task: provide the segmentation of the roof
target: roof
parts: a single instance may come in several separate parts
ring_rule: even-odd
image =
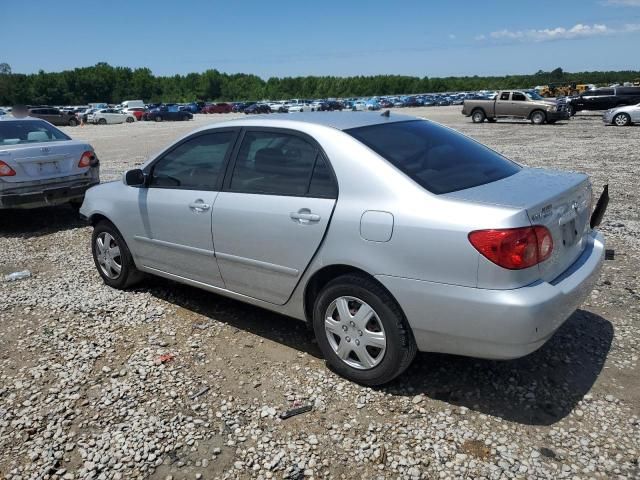
[[[279,122],[285,121],[296,122],[302,122],[320,125],[342,130],[386,123],[393,123],[403,121],[417,120],[417,117],[393,113],[388,116],[383,116],[381,111],[358,112],[346,111],[344,112],[336,111],[330,112],[307,112],[283,114],[270,114],[252,115],[245,120],[251,120],[260,119],[266,123],[270,121]]]
[[[0,116],[0,120],[7,121],[42,121],[41,119],[36,117],[26,116],[21,118],[17,118],[10,114],[8,114]]]

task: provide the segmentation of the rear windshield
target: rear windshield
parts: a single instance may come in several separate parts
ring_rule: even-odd
[[[518,165],[486,147],[452,130],[434,123],[420,120],[382,124],[345,130],[349,134],[376,152],[424,188],[435,194],[442,194],[465,189],[493,182],[517,173],[521,169]]]
[[[8,121],[0,121],[0,145],[26,144],[48,142],[64,140],[71,140],[68,136],[48,123],[40,120],[12,120]]]

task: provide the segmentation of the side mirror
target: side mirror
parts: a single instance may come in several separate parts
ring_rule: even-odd
[[[140,169],[133,169],[125,172],[123,180],[125,185],[138,187],[146,185],[146,174]]]

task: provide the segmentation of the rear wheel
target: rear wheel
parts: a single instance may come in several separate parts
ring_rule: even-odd
[[[123,238],[113,224],[107,221],[101,221],[94,228],[92,236],[92,251],[95,265],[104,282],[111,287],[119,289],[124,289],[139,281],[142,277],[142,273],[137,270],[129,250]]]
[[[103,125],[107,124],[107,123],[106,119],[102,118],[98,120],[98,124]]]
[[[69,118],[68,124],[69,126],[74,127],[78,125],[78,123],[77,119],[73,118],[71,118],[70,120]]]
[[[532,123],[536,125],[540,125],[544,123],[546,119],[546,117],[545,113],[539,110],[532,112],[530,118]]]
[[[161,122],[162,121],[162,117],[160,116],[155,116],[154,120],[157,122]]]
[[[127,117],[126,120],[127,123],[131,123],[134,122],[134,118],[132,117]]]
[[[189,119],[189,117],[187,116],[183,116],[182,120],[184,121],[188,121]]]
[[[483,110],[478,109],[473,112],[471,116],[473,123],[481,123],[485,120],[486,116]]]
[[[344,275],[330,282],[321,292],[315,301],[313,317],[313,325],[316,338],[327,362],[334,371],[348,379],[364,385],[372,386],[384,384],[401,374],[410,364],[416,354],[417,348],[413,336],[401,310],[391,295],[378,284],[367,277],[358,275]]]
[[[631,124],[631,120],[629,115],[625,113],[619,113],[614,116],[613,120],[613,124],[617,126],[628,126]]]

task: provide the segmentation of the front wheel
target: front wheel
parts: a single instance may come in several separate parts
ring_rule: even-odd
[[[95,265],[105,284],[117,289],[124,289],[138,282],[142,277],[142,273],[137,270],[134,263],[130,252],[124,240],[114,225],[107,221],[101,221],[94,228],[92,236],[92,251]]]
[[[127,123],[131,123],[134,122],[134,118],[132,117],[127,117],[126,120]]]
[[[417,351],[415,340],[401,310],[389,293],[376,282],[367,277],[358,275],[345,275],[331,281],[321,292],[315,301],[313,317],[313,327],[318,344],[329,366],[340,375],[348,379],[367,386],[381,385],[390,381],[402,373],[410,365]]]
[[[107,120],[103,118],[98,120],[98,124],[102,125],[106,125],[107,124]]]
[[[69,126],[74,127],[78,125],[78,121],[74,118],[70,118],[72,119],[69,119],[68,124]]]
[[[613,120],[613,124],[617,126],[628,126],[631,124],[631,120],[628,114],[624,113],[619,113],[614,116]]]
[[[546,119],[544,112],[540,111],[534,111],[531,115],[530,119],[532,123],[536,125],[540,125],[544,123]]]
[[[160,122],[162,121],[162,117],[160,116],[155,116],[155,118],[154,118],[156,122]]]

